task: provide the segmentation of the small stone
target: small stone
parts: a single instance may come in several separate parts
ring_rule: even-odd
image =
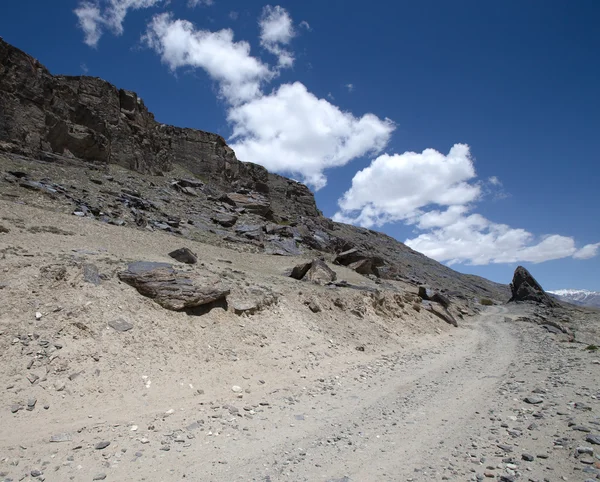
[[[12,405],[10,409],[12,413],[16,413],[23,408],[22,407],[22,406],[15,404],[16,405]]]
[[[310,310],[314,313],[318,313],[322,311],[322,310],[319,304],[314,300],[311,300],[308,306]]]
[[[160,450],[165,451],[170,451],[170,446],[166,445],[162,445],[164,446],[161,446]]]
[[[40,477],[43,473],[42,471],[35,469],[31,471],[30,474],[32,477],[36,478]]]
[[[27,403],[27,411],[33,411],[37,402],[37,399],[33,398],[34,399],[29,399]]]
[[[93,479],[94,481],[99,480],[105,480],[107,476],[107,475],[103,473],[98,473],[100,474],[95,475]]]
[[[121,318],[118,319],[109,321],[108,325],[116,331],[119,332],[125,332],[130,330],[133,328],[133,324]]]
[[[146,438],[142,438],[138,441],[142,444],[147,444],[149,443],[149,439]]]
[[[27,379],[29,380],[31,384],[35,384],[39,379],[39,376],[35,374],[31,373],[27,375]]]
[[[497,447],[506,452],[511,452],[513,451],[513,447],[509,446],[510,445],[501,444],[497,444]]]
[[[40,320],[42,317],[43,316],[41,312],[36,312],[35,315],[36,320]]]
[[[543,402],[544,401],[540,398],[536,397],[527,397],[523,400],[527,403],[530,404],[539,404]]]
[[[581,446],[576,448],[577,452],[577,453],[582,454],[593,455],[594,451],[592,447],[585,447]]]
[[[50,437],[50,442],[67,442],[72,441],[73,438],[71,433],[59,433],[54,435]]]
[[[235,385],[231,388],[234,393],[240,393],[244,390],[239,386]]]
[[[108,441],[101,441],[95,445],[95,449],[98,450],[102,450],[106,448],[110,445],[110,442]]]
[[[526,461],[530,462],[534,460],[534,457],[532,455],[525,453],[523,454],[522,455],[522,459]]]
[[[589,435],[586,437],[586,441],[592,444],[596,445],[600,445],[600,435]]]
[[[573,430],[588,433],[592,431],[588,428],[584,426],[577,425],[572,427]]]

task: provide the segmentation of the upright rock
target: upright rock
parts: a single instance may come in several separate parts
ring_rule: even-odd
[[[516,268],[512,282],[510,285],[512,296],[508,302],[525,301],[532,301],[552,307],[557,306],[557,303],[548,295],[545,292],[541,286],[529,272],[526,268],[520,266]]]

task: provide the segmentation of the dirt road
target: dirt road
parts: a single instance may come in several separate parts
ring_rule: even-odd
[[[450,332],[410,342],[401,351],[376,358],[368,364],[347,363],[346,367],[299,385],[272,380],[269,395],[256,404],[246,405],[232,393],[230,399],[199,404],[196,398],[179,399],[177,409],[158,415],[151,410],[115,415],[110,423],[98,423],[79,431],[78,443],[31,445],[21,465],[38,463],[46,480],[92,480],[295,481],[379,481],[476,480],[590,480],[600,473],[598,447],[585,438],[600,434],[600,369],[597,356],[579,344],[561,343],[538,325],[512,320],[523,313],[523,307],[495,307]],[[99,439],[112,442],[106,449],[92,449]],[[128,422],[134,416],[136,427]]]

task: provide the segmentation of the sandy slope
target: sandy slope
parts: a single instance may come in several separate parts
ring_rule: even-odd
[[[585,442],[586,435],[600,434],[600,368],[597,356],[578,343],[566,343],[537,325],[514,320],[529,314],[525,306],[495,307],[478,317],[464,319],[456,330],[424,310],[415,310],[414,287],[395,283],[386,297],[362,291],[314,286],[288,279],[281,274],[299,260],[238,253],[160,234],[128,230],[0,201],[1,224],[10,231],[0,235],[0,285],[0,474],[15,481],[36,475],[47,480],[177,480],[212,481],[253,480],[327,481],[470,480],[485,475],[526,480],[585,480],[596,476],[598,447]],[[204,266],[184,267],[192,276],[207,273],[230,283],[233,298],[267,294],[276,300],[256,315],[241,316],[218,308],[200,317],[166,311],[119,281],[114,274],[132,260],[171,261],[165,253],[184,244],[197,252]],[[83,281],[83,265],[93,263],[105,277],[98,286]],[[374,289],[374,282],[338,266],[339,277]],[[133,330],[120,334],[107,325],[117,317],[132,322]],[[573,456],[578,445],[595,449],[593,455]],[[590,318],[585,333],[598,333],[598,318]],[[323,310],[314,314],[306,304],[315,300]],[[539,405],[523,402],[526,396],[540,397]],[[522,453],[533,455],[533,462],[522,461]],[[98,442],[111,442],[106,448],[96,449]],[[49,442],[52,436],[60,435],[63,442]],[[36,399],[35,407],[28,412],[27,403]]]

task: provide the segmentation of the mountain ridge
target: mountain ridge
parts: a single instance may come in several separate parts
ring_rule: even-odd
[[[508,287],[476,276],[462,274],[415,251],[389,236],[372,230],[335,222],[323,216],[316,204],[313,193],[305,185],[268,171],[260,165],[240,161],[221,136],[204,131],[165,125],[158,122],[135,92],[118,88],[98,77],[53,75],[36,59],[0,39],[0,152],[6,153],[0,160],[5,170],[4,187],[12,191],[9,196],[26,198],[35,190],[51,197],[44,206],[114,224],[142,229],[165,230],[179,236],[204,239],[212,243],[225,244],[233,248],[282,255],[328,256],[332,262],[342,252],[356,250],[351,263],[364,260],[360,267],[363,275],[395,280],[403,280],[458,294],[491,298],[506,302],[510,295]],[[118,171],[117,166],[128,172]]]
[[[547,292],[560,300],[575,304],[582,306],[596,307],[600,308],[600,292],[583,289],[562,289],[558,290],[552,290]]]

